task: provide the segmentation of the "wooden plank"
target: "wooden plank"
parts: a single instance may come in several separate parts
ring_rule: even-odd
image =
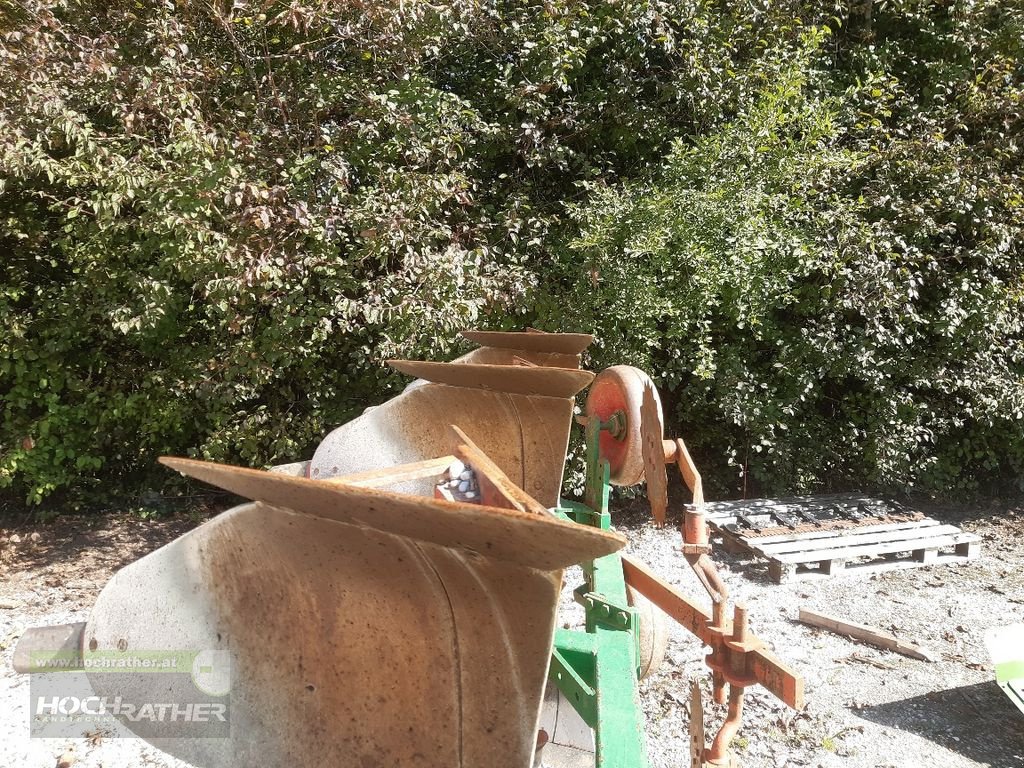
[[[582,353],[594,340],[594,336],[590,334],[531,332],[503,332],[468,330],[461,333],[463,337],[482,346],[539,352],[549,352],[574,355]]]
[[[352,486],[374,488],[401,482],[441,476],[455,459],[454,455],[449,455],[396,466],[356,473],[319,479],[320,482],[341,483]]]
[[[727,553],[734,555],[757,554],[746,544],[747,540],[736,536],[728,535],[723,537],[722,546]]]
[[[173,469],[246,498],[306,515],[369,528],[451,548],[473,551],[479,555],[548,571],[560,569],[618,551],[627,543],[622,535],[545,516],[479,505],[445,501],[419,496],[283,475],[257,470],[173,457],[160,457],[159,462]]]
[[[820,562],[819,567],[825,574],[830,576],[839,574],[845,570],[846,560],[840,559],[834,559]]]
[[[938,554],[938,549],[915,550],[912,554],[913,560],[924,565],[934,564],[937,560]]]
[[[912,540],[945,535],[962,533],[962,529],[949,525],[920,526],[883,532],[863,533],[857,530],[839,530],[832,532],[839,535],[828,537],[805,538],[798,534],[785,541],[763,543],[756,538],[749,539],[749,546],[769,557],[773,557],[792,552],[806,552],[810,554],[816,551],[869,544]]]
[[[920,567],[925,564],[911,557],[896,559],[881,559],[865,562],[853,562],[845,561],[843,569],[839,573],[846,575],[866,575]],[[773,561],[769,563],[769,576],[774,583],[781,584],[828,578],[833,575],[819,569],[804,569],[803,565],[784,564]],[[942,565],[966,562],[976,558],[955,554],[938,552],[929,565]]]
[[[500,392],[561,398],[571,398],[591,383],[594,377],[592,372],[579,370],[544,367],[529,367],[513,365],[492,365],[465,363],[449,363],[425,361],[387,360],[388,364],[394,369],[420,379],[439,384]]]
[[[715,511],[711,508],[713,503],[705,503],[705,511],[706,517],[710,520],[725,520],[734,521],[737,519],[735,513],[727,512]]]
[[[491,459],[457,426],[450,424],[450,431],[454,444],[454,450],[459,459],[470,465],[476,474],[482,502],[487,505],[512,509],[548,517],[553,516],[546,508],[513,483]]]
[[[660,578],[638,561],[622,554],[621,559],[626,582],[659,608],[706,644],[711,644],[716,640],[714,635],[708,628],[712,618],[709,614],[677,589]],[[750,652],[754,678],[774,695],[789,706],[801,710],[804,703],[804,686],[803,679],[762,646]],[[731,633],[731,622],[726,621],[725,633]]]
[[[717,513],[726,512],[735,514],[734,509],[743,512],[749,510],[760,510],[762,514],[774,508],[785,506],[831,506],[841,502],[865,502],[876,503],[879,499],[861,494],[846,494],[831,494],[812,496],[805,496],[785,497],[774,499],[753,499],[709,502],[708,507],[710,513]]]
[[[969,560],[976,559],[980,554],[980,544],[981,540],[980,537],[978,539],[958,544],[955,548],[955,552],[956,556]]]
[[[799,621],[806,624],[831,631],[835,633],[849,636],[874,646],[926,661],[936,661],[935,654],[918,644],[900,639],[891,634],[867,625],[847,621],[801,608],[799,608]]]
[[[940,525],[939,521],[928,518],[922,520],[860,526],[853,528],[822,530],[816,530],[766,536],[746,536],[728,531],[723,532],[729,535],[738,536],[751,543],[766,544],[796,540],[810,540],[854,533],[873,533],[885,531],[896,531],[908,528],[935,526]]]
[[[976,535],[968,533],[960,533],[930,538],[924,538],[908,541],[870,544],[862,546],[852,546],[816,551],[809,553],[791,553],[772,556],[772,559],[785,564],[795,564],[839,558],[849,559],[866,556],[873,556],[890,553],[952,546],[965,542],[979,540]]]
[[[772,581],[777,584],[785,584],[809,577],[803,574],[798,574],[798,569],[796,565],[791,565],[783,564],[777,561],[771,561],[769,564],[769,576]],[[814,574],[818,576],[823,576],[828,575],[815,570]]]

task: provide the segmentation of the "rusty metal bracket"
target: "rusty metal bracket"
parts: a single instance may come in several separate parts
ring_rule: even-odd
[[[701,765],[724,767],[733,764],[728,747],[739,729],[742,718],[744,688],[759,683],[785,703],[796,709],[804,707],[803,679],[765,649],[761,641],[749,632],[746,607],[736,604],[733,621],[726,618],[724,600],[714,601],[711,616],[675,588],[662,580],[640,563],[622,555],[623,570],[627,583],[710,647],[711,651],[706,657],[706,664],[711,669],[714,699],[721,704],[728,704],[728,714],[709,748],[702,750]]]
[[[712,648],[713,652],[731,638],[733,631],[732,622],[724,617],[724,606],[719,612],[723,616],[713,617],[678,590],[658,577],[645,566],[629,557],[621,556],[626,582],[685,628]],[[750,655],[744,662],[744,667],[753,679],[790,707],[801,709],[804,703],[804,680],[758,642],[757,647],[748,647],[743,653]],[[731,649],[722,653],[732,654]],[[744,637],[744,643],[751,638]]]

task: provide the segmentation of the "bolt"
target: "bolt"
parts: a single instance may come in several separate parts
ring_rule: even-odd
[[[716,600],[713,604],[713,615],[712,622],[716,627],[721,628],[724,623],[724,613],[725,605],[722,600]]]
[[[743,642],[747,639],[748,627],[747,608],[744,604],[736,603],[734,610],[733,640],[737,642]]]
[[[602,428],[607,430],[614,439],[623,439],[627,427],[625,414],[621,411],[617,411],[610,415],[608,421],[601,424]]]

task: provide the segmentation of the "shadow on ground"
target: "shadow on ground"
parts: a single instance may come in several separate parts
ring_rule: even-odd
[[[1020,768],[1024,763],[1024,719],[993,681],[933,692],[884,704],[868,706],[853,710],[854,714],[871,722],[918,735],[976,762],[996,768]]]
[[[64,516],[48,522],[12,528],[0,527],[0,571],[8,576],[18,573],[33,573],[54,569],[63,577],[76,576],[97,568],[111,573],[176,538],[202,522],[210,515],[205,509],[202,513],[174,515],[166,518],[145,520],[129,515]]]

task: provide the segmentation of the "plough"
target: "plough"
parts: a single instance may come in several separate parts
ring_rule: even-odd
[[[98,697],[191,701],[190,684],[229,704],[230,729],[218,738],[186,738],[172,728],[135,731],[158,747],[197,766],[509,766],[643,768],[649,764],[637,681],[654,670],[664,652],[664,613],[708,645],[713,695],[729,712],[710,745],[705,742],[701,689],[693,683],[690,708],[691,768],[735,764],[728,747],[741,724],[744,688],[759,683],[791,707],[802,708],[803,682],[750,633],[744,606],[728,609],[728,593],[711,560],[700,476],[682,440],[664,440],[660,401],[647,375],[619,365],[596,376],[580,369],[580,355],[593,339],[585,334],[465,332],[480,347],[452,363],[392,361],[391,366],[416,378],[403,393],[328,434],[309,461],[262,471],[179,458],[160,459],[171,468],[249,499],[115,574],[84,623],[26,631],[16,650],[15,667],[28,673],[48,669],[47,659],[72,652]],[[622,551],[627,539],[612,530],[608,489],[646,481],[656,523],[667,520],[666,464],[677,465],[694,498],[683,515],[683,553],[711,599],[707,610]],[[214,689],[198,684],[209,663],[185,681],[143,673],[113,676],[92,671],[91,658],[173,651],[220,659],[230,671]],[[582,501],[563,500],[560,493],[576,394],[591,387],[581,417],[586,439],[586,486]],[[585,581],[572,593],[585,612],[585,628],[565,629],[556,623],[564,568],[581,564]]]

